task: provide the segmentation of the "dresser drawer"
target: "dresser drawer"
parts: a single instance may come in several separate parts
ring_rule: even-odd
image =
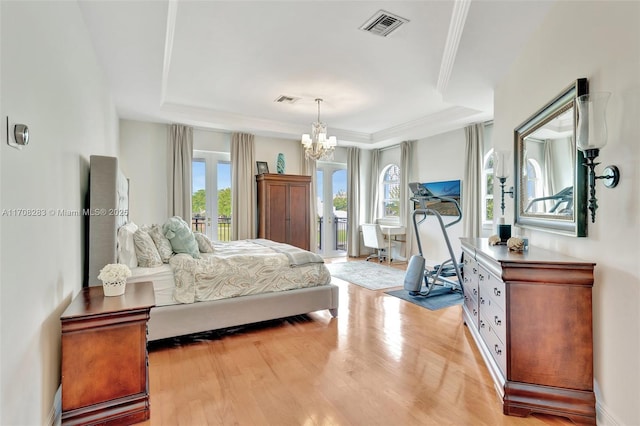
[[[463,287],[465,290],[469,289],[469,296],[473,297],[477,301],[479,291],[478,288],[478,275],[479,269],[476,261],[470,257],[467,253],[465,253],[463,263]]]
[[[506,304],[505,284],[502,280],[486,270],[482,269],[483,279],[480,283],[482,289],[480,290],[483,295],[487,295],[491,300],[492,304],[497,304],[504,312]]]
[[[479,309],[481,317],[501,341],[504,345],[506,342],[506,315],[499,305],[494,302],[491,298],[486,298],[482,292],[481,292]]]
[[[479,320],[478,322],[479,312],[477,302],[474,298],[470,296],[466,288],[464,290],[464,309],[468,312],[469,316],[473,319],[473,326],[478,329]]]
[[[498,366],[504,377],[506,377],[506,358],[507,360],[506,345],[496,336],[495,328],[491,325],[491,321],[484,316],[480,314],[479,324],[479,328],[481,336],[488,349],[488,351]]]

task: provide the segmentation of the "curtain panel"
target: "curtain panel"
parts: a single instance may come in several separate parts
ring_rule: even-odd
[[[318,231],[317,227],[318,221],[317,198],[317,165],[316,160],[312,159],[306,157],[303,145],[300,144],[302,175],[311,176],[310,199],[310,244],[310,251],[315,252],[318,246]]]
[[[192,179],[193,139],[193,131],[192,127],[176,124],[171,124],[169,131],[169,137],[168,188],[169,216],[178,216],[182,218],[191,225]]]
[[[401,202],[400,207],[400,219],[401,223],[405,228],[405,256],[408,260],[412,252],[413,241],[412,212],[409,190],[409,185],[410,180],[413,175],[412,164],[412,157],[414,141],[406,141],[401,143],[400,147],[401,151],[401,161],[400,198]]]
[[[232,133],[231,143],[232,201],[231,240],[251,239],[256,237],[256,211],[257,207],[255,175],[254,173],[255,161],[255,152],[254,135],[243,133]]]
[[[379,178],[378,173],[380,152],[379,148],[371,151],[371,164],[370,185],[369,208],[367,214],[367,223],[375,223],[378,218],[379,190]]]
[[[359,207],[360,203],[360,149],[356,147],[348,147],[347,152],[347,197],[348,201],[347,208],[347,215],[348,219],[347,228],[348,233],[347,238],[347,256],[356,257],[360,256],[360,225],[359,221],[360,213]]]
[[[465,149],[465,164],[466,162],[462,199],[463,225],[463,236],[470,238],[475,238],[480,236],[482,228],[482,220],[484,215],[482,211],[482,188],[483,152],[483,142],[484,126],[481,122],[465,127],[466,144]],[[496,211],[496,205],[494,202],[494,211]]]

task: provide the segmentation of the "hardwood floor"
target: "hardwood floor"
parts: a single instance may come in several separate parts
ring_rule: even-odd
[[[571,425],[567,419],[550,416],[520,418],[503,415],[501,405],[488,372],[462,319],[461,306],[432,311],[384,294],[384,290],[372,291],[335,278],[334,283],[340,286],[340,305],[338,317],[334,319],[325,311],[222,332],[212,332],[195,338],[166,342],[162,345],[152,345],[149,349],[151,417],[144,425],[550,425]]]

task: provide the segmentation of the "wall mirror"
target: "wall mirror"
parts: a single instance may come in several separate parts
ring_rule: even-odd
[[[587,79],[578,79],[514,130],[516,183],[515,188],[515,225],[580,237],[586,237],[586,169],[582,152],[577,150],[575,141],[576,113],[575,101],[577,97],[588,93]]]

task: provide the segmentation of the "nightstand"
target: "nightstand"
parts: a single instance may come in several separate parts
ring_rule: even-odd
[[[61,316],[62,346],[62,423],[71,425],[78,424],[133,424],[150,418],[148,383],[147,326],[150,310],[156,303],[151,281],[132,284],[128,283],[122,296],[104,297],[102,286],[85,287],[74,299]]]

